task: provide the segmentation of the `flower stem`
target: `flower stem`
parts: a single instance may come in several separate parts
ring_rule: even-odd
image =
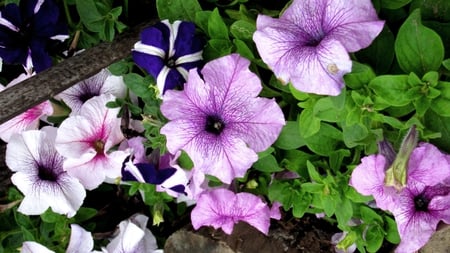
[[[67,2],[67,0],[65,0],[63,1],[64,9],[68,25],[72,28],[73,26],[73,21],[71,17],[69,8]]]

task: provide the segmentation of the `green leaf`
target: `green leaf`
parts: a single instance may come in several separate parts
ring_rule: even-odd
[[[206,47],[203,51],[203,55],[205,59],[205,61],[209,61],[232,53],[233,46],[232,42],[227,39],[212,39],[210,40],[209,40]]]
[[[439,138],[431,140],[431,142],[447,153],[450,153],[450,117],[444,117],[439,115],[433,110],[428,110],[425,114],[423,122],[426,128],[429,130],[436,132],[440,132],[441,134],[441,138]]]
[[[278,138],[274,144],[275,147],[286,150],[293,150],[305,145],[305,140],[301,137],[298,123],[295,121],[287,121],[285,126],[282,129],[280,134]]]
[[[382,217],[376,212],[373,209],[366,206],[361,206],[360,209],[361,218],[364,222],[365,223],[369,224],[375,222],[382,223],[383,221]]]
[[[395,43],[395,50],[399,65],[400,65],[401,69],[407,73],[414,72],[419,76],[421,76],[429,71],[438,70],[444,58],[444,47],[440,36],[434,31],[422,25],[420,13],[420,9],[415,9],[410,15],[400,28]]]
[[[236,47],[236,52],[240,54],[242,56],[250,60],[253,60],[255,57],[253,53],[253,52],[244,41],[238,39],[234,39],[233,42]]]
[[[365,234],[365,237],[367,244],[366,248],[368,252],[376,252],[379,250],[382,245],[384,238],[384,232],[379,225],[372,225],[370,226],[369,226]]]
[[[450,82],[445,82],[441,82],[440,81],[436,87],[441,93],[436,99],[432,100],[431,106],[430,106],[433,111],[437,114],[444,117],[450,117],[450,111],[448,107],[449,107],[450,103]]]
[[[314,116],[314,109],[312,108],[305,108],[301,113],[299,119],[299,124],[300,134],[303,138],[307,138],[317,133],[320,129],[321,123],[320,119]]]
[[[284,170],[279,167],[277,162],[274,156],[272,155],[268,155],[264,157],[263,157],[253,164],[253,166],[256,170],[269,173],[278,172]]]
[[[322,193],[324,188],[324,185],[322,184],[307,182],[305,183],[303,183],[302,186],[303,191],[311,193]]]
[[[318,119],[318,124],[320,124],[320,120],[331,122],[338,122],[342,121],[342,117],[344,117],[344,112],[343,108],[345,97],[346,92],[341,92],[340,96],[330,96],[319,99],[315,104],[313,110],[313,117]],[[340,98],[344,98],[339,101],[337,100]]]
[[[358,124],[349,125],[351,126],[344,125],[342,129],[343,131],[343,140],[347,147],[352,148],[360,144],[361,141],[368,137],[369,132],[366,126],[360,123],[356,123]]]
[[[393,106],[404,106],[410,103],[412,99],[408,96],[407,92],[410,88],[410,85],[408,83],[408,75],[383,75],[375,78],[369,83],[369,87],[374,90],[378,98],[388,103]]]
[[[395,220],[390,217],[386,215],[384,216],[385,224],[384,222],[385,226],[386,237],[385,235],[386,240],[394,244],[398,244],[400,242],[400,238]]]
[[[236,38],[241,40],[245,40],[252,41],[253,33],[255,32],[256,28],[256,24],[243,20],[236,20],[230,27],[230,33]]]
[[[161,20],[167,19],[171,22],[174,22],[176,20],[181,20],[195,22],[196,13],[202,10],[201,6],[197,0],[156,0],[156,4],[158,15]]]
[[[100,32],[103,28],[103,22],[102,22],[104,18],[103,16],[99,11],[96,4],[95,5],[95,1],[87,0],[76,0],[76,8],[82,22],[90,31],[95,32]]]
[[[356,53],[357,58],[362,61],[372,66],[376,73],[380,74],[384,74],[388,72],[391,68],[393,64],[395,56],[395,52],[394,47],[395,37],[388,25],[384,25],[383,29],[379,35],[375,39],[370,46]],[[347,83],[346,75],[345,74],[344,79]],[[354,67],[352,65],[352,72],[354,71]]]
[[[381,4],[383,8],[390,9],[397,9],[402,7],[406,5],[412,1],[413,0],[381,0]]]
[[[218,39],[229,40],[228,32],[228,28],[219,13],[218,9],[216,8],[215,8],[209,17],[208,22],[208,33],[211,39]]]
[[[77,212],[75,216],[73,217],[74,223],[80,223],[88,220],[94,217],[98,212],[95,208],[81,207]]]
[[[344,198],[342,198],[340,203],[338,203],[338,208],[336,208],[335,213],[338,224],[345,225],[346,225],[353,215],[352,201],[348,199]]]
[[[419,0],[413,0],[411,3],[410,9],[412,10],[418,8],[420,8],[422,15],[423,20],[437,20],[445,22],[450,22],[450,15],[449,17],[450,9],[450,1],[446,0],[435,0],[431,1]]]
[[[306,166],[306,161],[311,160],[315,157],[314,156],[308,153],[298,150],[288,150],[284,152],[284,159],[281,161],[280,166],[289,170],[297,172],[300,176],[304,177],[308,177],[307,167]]]
[[[204,33],[208,34],[208,21],[212,11],[200,11],[195,14],[195,23],[199,28],[203,30]]]
[[[318,172],[313,164],[309,161],[307,161],[307,168],[309,176],[311,180],[316,182],[319,183],[324,181]]]
[[[325,156],[329,156],[332,152],[336,150],[339,143],[343,138],[342,134],[339,130],[332,126],[326,123],[322,123],[319,132],[310,137],[304,139],[308,148],[317,154]]]

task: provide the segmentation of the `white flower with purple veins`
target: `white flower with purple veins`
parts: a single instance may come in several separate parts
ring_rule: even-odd
[[[126,220],[120,222],[119,227],[119,234],[115,237],[112,240],[106,247],[101,249],[105,253],[133,253],[137,252],[156,253],[162,253],[163,251],[158,249],[156,239],[149,229],[146,228],[148,220],[147,216],[140,214],[136,214]]]
[[[202,63],[202,49],[204,45],[203,41],[195,33],[195,25],[190,22],[175,21],[174,23],[170,23],[168,20],[164,20],[148,28],[144,29],[141,34],[141,40],[135,44],[132,53],[133,58],[137,65],[145,69],[156,81],[157,86],[161,94],[165,94],[166,90],[182,87],[188,76],[188,71],[193,68],[199,67]]]
[[[121,168],[125,158],[130,154],[126,151],[110,151],[114,146],[119,144],[124,138],[120,127],[121,123],[121,119],[117,117],[120,108],[107,108],[105,103],[116,100],[114,96],[110,94],[104,94],[88,100],[82,107],[79,114],[71,116],[62,122],[58,130],[56,141],[56,150],[67,159],[64,162],[64,169],[71,175],[79,179],[85,188],[91,190],[97,187],[106,180],[113,181],[121,175]]]
[[[237,54],[233,54],[208,62],[202,70],[203,80],[196,69],[191,70],[183,91],[170,90],[166,92],[161,108],[162,114],[170,120],[160,131],[167,137],[167,149],[173,154],[181,150],[185,151],[193,161],[195,169],[218,178],[228,185],[235,177],[243,177],[247,171],[258,158],[257,152],[265,151],[277,138],[285,122],[284,115],[275,100],[257,97],[262,88],[259,78],[249,70],[249,61]]]
[[[257,29],[253,37],[260,55],[263,60],[273,71],[277,77],[286,83],[291,82],[296,89],[305,92],[327,95],[338,95],[344,86],[343,75],[351,71],[352,65],[348,52],[355,52],[370,45],[374,39],[381,31],[385,22],[379,20],[370,0],[294,0],[291,4],[278,19],[263,15],[259,15],[257,19]]]
[[[56,128],[52,127],[45,127],[40,130],[32,130],[26,131],[20,134],[13,135],[7,146],[6,155],[6,164],[14,173],[11,179],[13,183],[25,196],[20,205],[18,210],[23,213],[29,215],[36,215],[44,213],[50,207],[54,212],[66,215],[70,217],[74,216],[81,205],[86,195],[84,188],[78,180],[63,170],[63,163],[64,159],[55,149]]]
[[[126,87],[122,77],[113,75],[106,69],[104,69],[95,75],[85,80],[80,82],[59,94],[58,97],[64,101],[71,109],[72,111],[71,115],[79,113],[82,106],[89,99],[102,94],[111,94],[118,98],[122,98],[126,96]]]
[[[248,223],[266,235],[268,234],[271,216],[279,219],[279,212],[272,210],[258,197],[252,194],[244,192],[236,194],[229,190],[225,189],[216,189],[211,191],[202,193],[197,201],[197,203],[191,213],[191,219],[194,229],[198,229],[202,226],[211,226],[216,229],[220,228],[227,234],[231,234],[235,224],[241,221]]]

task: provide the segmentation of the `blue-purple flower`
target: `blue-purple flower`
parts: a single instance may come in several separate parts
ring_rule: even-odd
[[[52,40],[64,40],[68,38],[67,25],[61,22],[58,7],[53,0],[29,0],[25,1],[20,1],[20,5],[12,4],[8,4],[0,11],[0,56],[6,64],[20,64],[25,65],[28,57],[31,57],[34,69],[38,73],[53,65],[52,64],[52,59],[47,51],[49,44]]]
[[[171,24],[168,20],[164,20],[151,27],[144,29],[141,34],[141,40],[135,44],[132,54],[133,58],[137,65],[143,68],[152,76],[156,79],[157,86],[161,94],[164,94],[166,90],[182,87],[188,76],[189,69],[199,67],[202,63],[202,49],[204,45],[203,41],[195,33],[195,24],[178,20]]]
[[[278,19],[263,15],[259,15],[257,19],[257,29],[253,37],[260,55],[264,62],[270,67],[277,77],[286,83],[291,82],[296,89],[305,92],[327,95],[338,95],[344,86],[343,75],[351,71],[352,63],[347,52],[355,52],[370,45],[373,40],[382,30],[384,22],[379,20],[370,0],[294,0],[292,3]]]
[[[171,121],[161,128],[161,133],[167,136],[167,147],[170,153],[174,154],[183,149],[193,161],[195,170],[199,170],[203,173],[215,176],[228,185],[235,177],[243,177],[247,171],[258,158],[257,152],[265,151],[277,138],[285,122],[283,113],[274,99],[270,99],[257,97],[262,88],[261,83],[257,75],[249,70],[250,61],[236,54],[232,54],[208,62],[201,71],[203,80],[196,69],[190,70],[188,80],[182,91],[170,90],[166,92],[161,108],[161,113]]]

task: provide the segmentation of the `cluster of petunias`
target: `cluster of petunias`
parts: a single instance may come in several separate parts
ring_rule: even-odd
[[[378,208],[391,212],[395,216],[401,241],[395,251],[399,253],[415,252],[425,245],[436,230],[439,222],[450,224],[450,186],[447,182],[450,174],[450,156],[442,153],[434,145],[427,143],[421,143],[416,147],[414,141],[405,141],[400,150],[396,160],[389,143],[384,142],[380,147],[380,153],[362,158],[361,163],[353,171],[350,183],[357,191],[364,195],[372,195]],[[390,184],[389,169],[393,167],[405,173],[406,181],[404,185],[396,184]],[[410,155],[397,160],[405,153],[405,150],[411,150]],[[395,180],[403,178],[395,171]],[[415,139],[408,135],[405,140]],[[415,135],[414,131],[409,135]],[[402,164],[406,166],[398,166]]]
[[[286,83],[290,82],[297,89],[304,92],[328,95],[338,95],[344,86],[343,75],[351,71],[352,63],[347,52],[355,52],[370,45],[373,40],[381,31],[385,22],[379,20],[370,0],[348,0],[344,1],[336,0],[331,1],[325,0],[294,0],[278,19],[263,15],[259,15],[256,22],[257,29],[253,36],[254,41],[263,61],[270,67],[278,79]]]

